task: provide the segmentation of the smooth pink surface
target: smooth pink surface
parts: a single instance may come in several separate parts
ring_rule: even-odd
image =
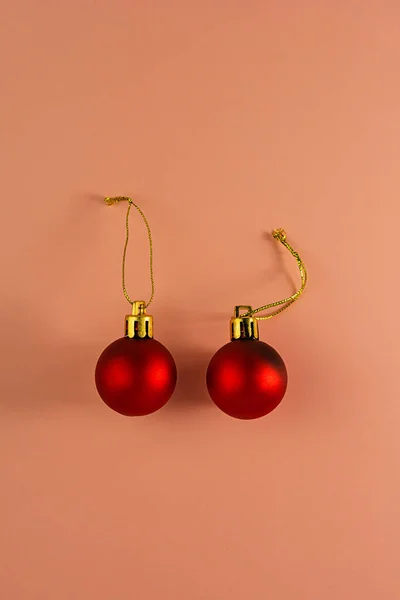
[[[1,13],[1,332],[0,449],[1,496],[0,577],[1,597],[8,600],[351,600],[396,600],[400,597],[399,558],[399,342],[398,279],[400,116],[400,5],[396,1],[160,0],[36,1],[3,2]],[[152,306],[157,338],[175,354],[180,378],[175,396],[163,410],[147,418],[132,420],[112,413],[97,396],[93,371],[102,348],[122,334],[127,306],[119,287],[125,208],[102,206],[102,195],[134,194],[152,224],[155,246],[156,299]],[[287,363],[290,384],[284,402],[265,419],[248,423],[229,419],[214,407],[205,390],[205,369],[212,354],[228,340],[228,323],[234,304],[262,304],[287,295],[297,274],[294,261],[264,232],[282,225],[308,265],[311,280],[307,296],[285,314],[261,326],[261,338],[276,348]],[[128,289],[139,300],[149,294],[146,236],[138,217],[133,214]]]

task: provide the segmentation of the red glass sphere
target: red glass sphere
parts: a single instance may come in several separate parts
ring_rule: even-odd
[[[275,349],[262,341],[250,339],[239,339],[228,343],[218,350],[209,363],[207,374],[207,385],[210,396],[214,402],[222,411],[231,416],[240,419],[254,419],[264,416],[276,408],[284,396],[287,386],[287,373],[285,365],[282,359]]]
[[[102,399],[110,408],[119,413],[128,416],[140,416],[147,415],[156,411],[165,405],[172,395],[177,381],[177,369],[171,353],[159,342],[151,338],[134,338],[124,337],[115,341],[104,350],[97,363],[95,374],[96,387]]]

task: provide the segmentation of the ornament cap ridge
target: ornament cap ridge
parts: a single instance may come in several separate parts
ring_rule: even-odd
[[[153,338],[153,317],[146,314],[146,305],[145,301],[140,300],[132,302],[132,314],[125,316],[125,336],[131,338]]]
[[[230,321],[230,331],[231,341],[245,339],[259,340],[258,323],[256,317],[252,313],[253,310],[251,306],[247,305],[237,305],[234,309],[234,314]],[[241,310],[245,310],[245,315],[240,313]]]

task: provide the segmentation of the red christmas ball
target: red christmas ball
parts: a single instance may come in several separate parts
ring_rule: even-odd
[[[95,374],[96,387],[103,401],[113,410],[126,416],[141,416],[150,414],[163,407],[171,397],[177,381],[177,370],[173,357],[167,348],[153,338],[135,338],[123,337],[110,344],[102,353],[97,363]]]
[[[262,417],[271,412],[281,402],[287,387],[287,373],[285,365],[282,359],[275,349],[261,341],[253,339],[238,339],[229,342],[217,351],[209,363],[207,374],[207,385],[210,396],[214,402],[222,411],[231,416],[240,419],[253,419]]]

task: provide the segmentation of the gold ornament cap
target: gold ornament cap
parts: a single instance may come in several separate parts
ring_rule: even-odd
[[[252,307],[247,305],[239,305],[234,307],[234,315],[231,319],[230,324],[230,328],[231,340],[248,339],[259,340],[258,323],[256,317],[253,316],[252,311]],[[240,314],[240,310],[245,310],[245,313]]]
[[[132,304],[132,314],[125,317],[125,336],[129,338],[153,338],[153,317],[146,314],[146,303],[143,301],[134,301]]]

